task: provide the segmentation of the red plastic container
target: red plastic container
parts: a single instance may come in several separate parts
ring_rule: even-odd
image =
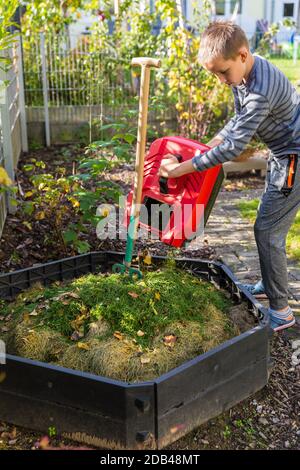
[[[145,159],[142,198],[142,203],[147,209],[141,211],[139,226],[153,234],[163,242],[175,247],[180,247],[188,243],[199,234],[199,229],[205,226],[214,203],[221,186],[224,176],[222,165],[200,172],[194,172],[180,177],[167,180],[167,194],[161,192],[158,172],[161,162],[165,155],[169,153],[182,156],[182,162],[192,158],[197,150],[202,154],[207,151],[209,147],[197,141],[175,136],[160,138],[153,142]],[[128,227],[133,193],[132,189],[127,197],[125,217],[125,223]],[[158,213],[164,210],[166,211],[164,217]]]

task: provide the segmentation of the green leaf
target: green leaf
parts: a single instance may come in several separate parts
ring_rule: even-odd
[[[112,124],[107,124],[100,127],[99,129],[100,131],[110,129],[125,129],[127,127],[126,124],[122,123],[110,123]]]
[[[109,164],[109,163],[107,160],[103,159],[93,159],[82,162],[79,166],[80,169],[91,169],[99,171],[104,171],[102,170],[106,169]]]
[[[23,210],[26,215],[32,215],[33,212],[35,207],[34,203],[30,201],[27,201],[23,203]]]
[[[87,253],[90,249],[90,244],[88,242],[78,241],[76,244],[76,248],[79,253],[82,254]]]
[[[23,166],[23,170],[27,172],[34,170],[35,166],[32,164],[28,164]]]
[[[63,233],[63,237],[66,243],[74,242],[77,238],[77,236],[76,232],[72,230],[69,230]]]
[[[131,145],[136,139],[136,136],[132,134],[128,133],[124,134],[120,133],[113,136],[112,140],[122,139],[126,141],[127,143]]]

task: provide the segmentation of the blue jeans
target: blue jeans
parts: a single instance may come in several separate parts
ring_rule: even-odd
[[[300,151],[299,156],[294,154],[277,157],[273,156],[268,160],[268,165],[265,189],[258,210],[257,218],[255,223],[254,230],[256,242],[258,249],[261,271],[266,294],[269,300],[271,308],[277,310],[285,308],[288,304],[288,278],[286,252],[286,237],[300,207]]]

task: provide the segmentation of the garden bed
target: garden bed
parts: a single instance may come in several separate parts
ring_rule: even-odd
[[[7,365],[1,367],[7,378],[0,384],[1,406],[0,418],[15,424],[41,430],[54,426],[59,434],[99,445],[132,448],[161,447],[177,439],[196,426],[227,409],[261,388],[267,383],[268,369],[268,346],[269,328],[264,309],[260,308],[247,293],[239,288],[234,277],[227,268],[219,264],[182,258],[176,260],[176,266],[189,271],[197,278],[211,282],[228,292],[233,300],[238,302],[245,301],[249,310],[249,315],[256,319],[256,325],[250,322],[248,330],[230,339],[223,337],[223,342],[216,347],[216,343],[211,343],[209,350],[189,360],[156,378],[151,377],[146,381],[131,383],[97,376],[11,355],[7,356]],[[70,279],[89,272],[109,272],[113,263],[122,261],[123,254],[106,252],[80,256],[0,276],[0,289],[2,297],[12,297],[38,281],[47,285],[53,281]],[[163,257],[155,257],[153,261],[158,270],[165,261]],[[161,341],[165,337],[176,337],[172,331],[170,335],[161,336]],[[144,366],[149,362],[146,353]],[[120,342],[120,338],[114,337],[114,341]],[[143,336],[137,336],[142,342]]]

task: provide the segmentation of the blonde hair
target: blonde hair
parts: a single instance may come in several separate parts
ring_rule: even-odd
[[[201,39],[198,58],[201,63],[206,63],[214,59],[219,56],[221,56],[226,60],[236,58],[239,50],[242,46],[246,46],[249,51],[249,43],[244,30],[231,21],[224,21],[223,20],[211,22],[204,32]]]

